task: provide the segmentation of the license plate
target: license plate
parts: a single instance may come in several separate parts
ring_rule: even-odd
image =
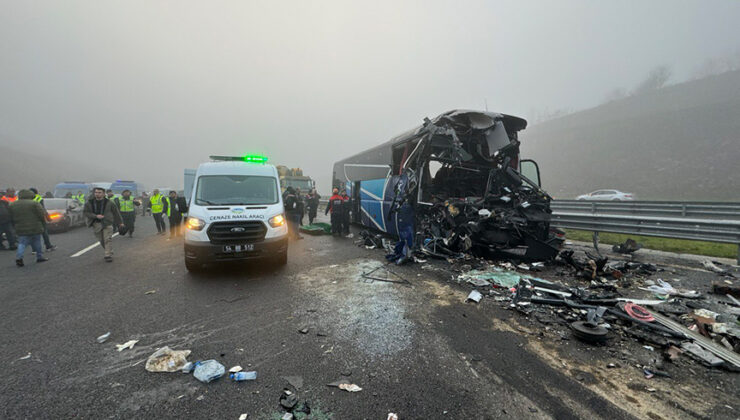
[[[245,245],[227,245],[223,247],[223,251],[226,252],[234,252],[253,251],[254,249],[254,244],[247,244]]]

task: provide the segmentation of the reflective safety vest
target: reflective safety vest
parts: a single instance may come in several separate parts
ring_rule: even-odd
[[[163,198],[161,194],[156,194],[158,195],[153,195],[150,199],[151,209],[152,213],[162,213],[163,209],[163,205],[162,202]]]
[[[167,206],[167,216],[169,217],[171,216],[172,202],[169,198],[170,197],[165,197],[164,200],[166,200],[168,205]]]
[[[119,204],[119,208],[121,212],[134,212],[134,201],[130,196],[128,200],[127,200],[122,197],[117,197],[117,203]]]
[[[83,194],[79,194],[81,195],[72,196],[72,198],[76,200],[79,204],[84,205],[85,203],[85,198]]]
[[[5,201],[9,203],[12,203],[18,200],[18,197],[14,196],[4,196],[3,195],[2,200]]]
[[[36,194],[33,199],[34,202],[36,202],[40,203],[43,199],[42,195]]]

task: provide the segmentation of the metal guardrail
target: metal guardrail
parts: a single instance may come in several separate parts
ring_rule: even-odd
[[[671,217],[684,217],[704,219],[731,219],[740,220],[740,202],[735,203],[727,202],[682,202],[660,201],[595,201],[573,200],[555,200],[550,204],[554,212],[582,212],[596,214],[614,214],[642,216]]]
[[[608,214],[623,209],[604,208],[596,210],[598,212],[576,211],[563,211],[562,207],[553,205],[552,225],[557,227],[584,230],[595,232],[605,232],[680,239],[696,240],[712,242],[738,244],[738,264],[740,264],[740,212],[731,214],[733,218],[711,218],[652,216],[658,210],[654,208],[649,208],[645,211],[637,207],[631,210],[632,214]],[[710,213],[712,217],[717,217],[716,213]]]

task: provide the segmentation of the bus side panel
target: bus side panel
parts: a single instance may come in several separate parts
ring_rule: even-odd
[[[361,219],[363,225],[375,229],[386,231],[386,222],[383,210],[383,192],[386,179],[378,179],[372,180],[360,181],[360,210],[362,214]]]

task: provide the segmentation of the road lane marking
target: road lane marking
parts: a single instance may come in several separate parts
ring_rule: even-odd
[[[100,242],[99,241],[91,245],[72,255],[71,256],[72,258],[77,257],[84,254],[85,253],[98,246],[100,246]],[[111,238],[118,236],[118,233],[114,233]]]

